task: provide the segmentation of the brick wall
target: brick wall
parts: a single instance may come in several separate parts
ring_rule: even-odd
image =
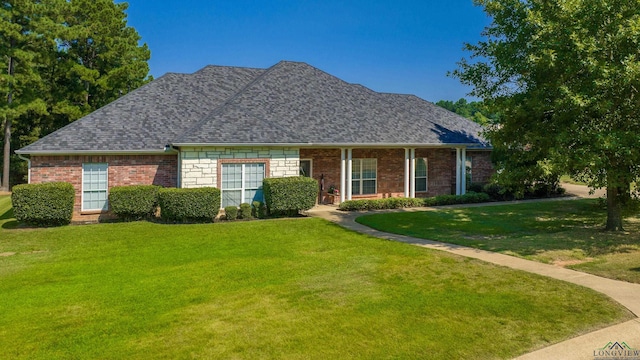
[[[470,155],[472,158],[472,182],[484,183],[488,182],[495,171],[492,164],[491,159],[491,152],[487,151],[467,151],[467,155]]]
[[[177,183],[177,155],[109,155],[107,156],[32,156],[31,161],[31,183],[39,183],[64,181],[73,184],[76,191],[76,196],[74,212],[79,214],[81,210],[82,172],[82,163],[108,163],[108,188],[115,186],[132,185],[160,185],[166,187],[175,187]]]

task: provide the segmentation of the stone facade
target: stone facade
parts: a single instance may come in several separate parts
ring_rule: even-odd
[[[175,187],[177,183],[177,155],[107,155],[105,156],[32,156],[31,161],[31,183],[60,182],[67,182],[72,183],[76,191],[74,213],[81,214],[82,184],[82,164],[87,163],[108,163],[108,184],[109,188],[116,186],[133,185],[158,185],[166,187]]]
[[[299,175],[299,163],[300,157],[298,148],[243,147],[239,148],[207,147],[198,147],[188,148],[181,148],[181,188],[193,188],[211,186],[220,188],[220,169],[222,163],[239,163],[264,162],[266,166],[266,177],[286,177]]]

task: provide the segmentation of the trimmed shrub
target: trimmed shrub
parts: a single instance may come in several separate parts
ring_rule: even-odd
[[[136,185],[132,186],[117,186],[110,189],[109,202],[112,212],[120,218],[126,221],[132,221],[150,218],[154,216],[158,207],[158,193],[161,186],[151,185]]]
[[[263,180],[265,201],[269,212],[275,214],[296,215],[299,211],[311,209],[315,205],[318,194],[318,183],[315,179],[299,176],[301,177],[269,178]]]
[[[252,211],[253,217],[260,219],[262,219],[266,217],[266,209],[265,204],[259,201],[253,201],[252,204]]]
[[[169,188],[159,189],[158,198],[161,211],[161,216],[165,221],[174,222],[212,222],[218,213],[221,205],[220,189],[210,187],[192,188],[188,189],[180,188]]]
[[[488,194],[482,193],[475,193],[471,192],[464,195],[443,195],[427,198],[397,198],[352,200],[346,201],[339,205],[339,209],[345,211],[377,210],[382,209],[393,209],[413,207],[432,206],[471,203],[486,202],[491,200]]]
[[[224,208],[226,221],[227,220],[236,220],[238,217],[238,208],[235,206],[228,206]]]
[[[75,198],[75,190],[72,184],[64,182],[52,182],[53,183],[15,185],[12,190],[11,200],[14,211],[15,218],[19,221],[32,225],[41,226],[50,226],[65,225],[70,223],[73,213]]]
[[[238,216],[241,219],[251,219],[253,218],[251,205],[247,203],[242,203],[241,202],[239,211]]]

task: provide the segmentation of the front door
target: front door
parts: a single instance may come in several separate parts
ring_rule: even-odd
[[[311,177],[312,177],[312,161],[309,159],[301,159],[300,161],[300,165],[299,169],[300,173],[300,176]]]

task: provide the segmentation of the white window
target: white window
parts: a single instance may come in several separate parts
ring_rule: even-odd
[[[108,210],[108,164],[104,163],[88,163],[83,164],[82,183],[82,210]]]
[[[377,194],[377,159],[353,159],[352,164],[352,194],[357,195]]]
[[[426,158],[416,158],[415,177],[415,192],[424,192],[428,191],[428,164]]]
[[[265,170],[265,163],[248,163],[246,164],[222,164],[221,198],[222,197],[221,205],[223,208],[227,206],[238,206],[242,203],[247,203],[251,204],[254,201],[263,201],[262,183],[264,178]]]

